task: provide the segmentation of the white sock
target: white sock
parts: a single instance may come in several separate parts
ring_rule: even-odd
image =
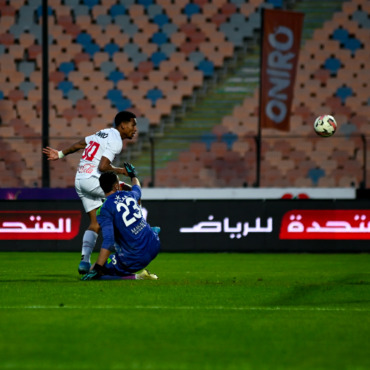
[[[82,257],[81,260],[86,262],[90,262],[90,258],[92,253],[95,246],[98,235],[98,234],[91,230],[86,230],[83,237],[82,253]]]

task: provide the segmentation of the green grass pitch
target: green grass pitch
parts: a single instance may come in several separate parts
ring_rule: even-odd
[[[370,343],[370,259],[368,254],[159,254],[148,268],[159,276],[159,281],[80,281],[77,272],[79,253],[0,253],[0,369],[126,369],[191,370],[298,369],[370,369]]]

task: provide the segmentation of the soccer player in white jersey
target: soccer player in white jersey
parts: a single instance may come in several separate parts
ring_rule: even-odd
[[[131,140],[137,131],[135,114],[127,111],[121,111],[116,116],[114,122],[116,127],[103,129],[92,135],[88,136],[73,144],[69,147],[59,151],[50,147],[44,148],[43,152],[48,158],[48,160],[57,160],[61,159],[65,156],[83,149],[82,157],[78,166],[75,181],[75,188],[83,204],[85,211],[88,215],[90,220],[90,224],[83,237],[81,259],[78,269],[80,274],[86,274],[91,268],[90,258],[100,231],[100,227],[97,221],[96,214],[97,209],[102,205],[105,195],[99,183],[99,178],[102,173],[110,171],[128,176],[126,169],[123,167],[116,167],[112,165],[114,158],[122,151],[123,143],[122,141],[126,139]],[[124,188],[127,190],[132,189],[128,184]]]

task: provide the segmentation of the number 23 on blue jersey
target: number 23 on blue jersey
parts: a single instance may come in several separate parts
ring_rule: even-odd
[[[133,224],[136,220],[138,220],[142,218],[142,214],[141,209],[137,203],[135,199],[128,197],[126,199],[125,197],[123,202],[117,203],[116,208],[119,213],[121,213],[123,208],[123,210],[122,219],[126,227],[128,227]]]

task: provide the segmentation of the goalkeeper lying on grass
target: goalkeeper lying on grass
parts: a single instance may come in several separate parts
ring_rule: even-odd
[[[99,179],[101,187],[105,193],[106,197],[106,202],[97,210],[97,219],[102,229],[103,241],[100,253],[95,264],[89,272],[80,279],[82,280],[94,280],[99,279],[104,280],[127,279],[158,279],[157,276],[144,269],[158,254],[160,247],[160,241],[157,232],[153,230],[143,217],[138,201],[141,197],[141,190],[140,183],[136,175],[135,167],[126,162],[124,165],[132,182],[132,191],[120,191],[119,179],[114,172],[106,172],[101,175]],[[142,273],[135,273],[143,269]]]

